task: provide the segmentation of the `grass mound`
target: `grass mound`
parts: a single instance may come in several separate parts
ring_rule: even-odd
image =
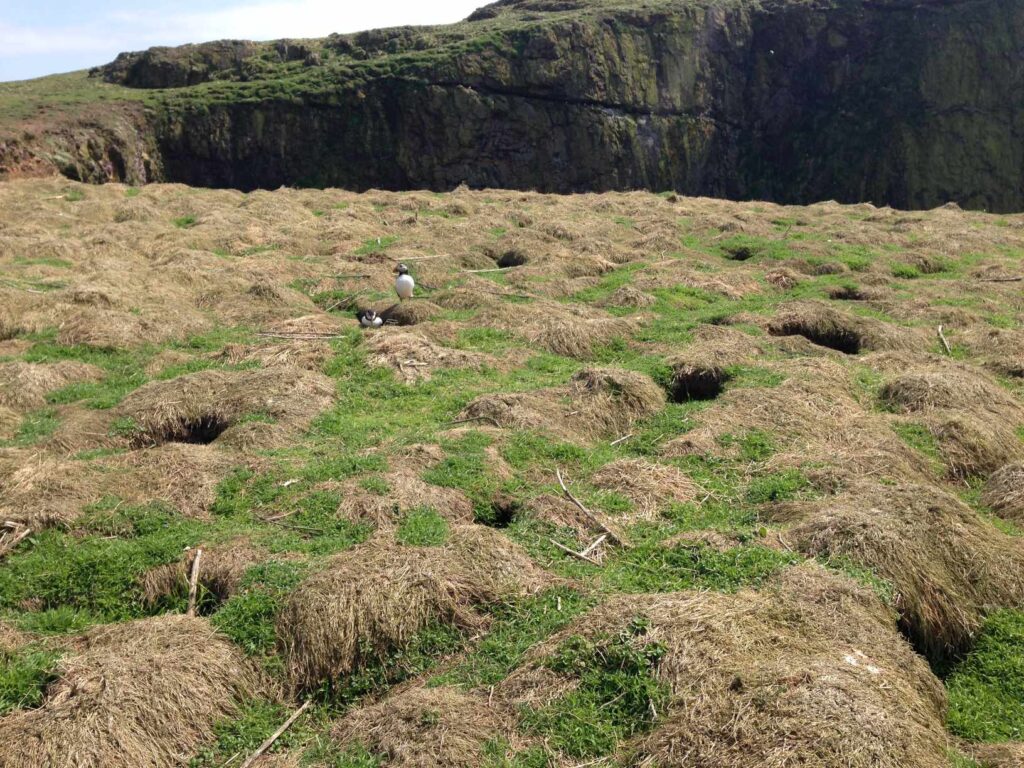
[[[103,376],[103,372],[93,365],[72,361],[63,361],[50,364],[36,364],[17,362],[0,364],[0,406],[23,412],[40,408],[46,405],[46,394],[76,382],[99,381]]]
[[[675,467],[640,459],[621,459],[606,465],[593,476],[592,481],[597,487],[623,495],[632,502],[633,509],[629,520],[653,520],[672,504],[681,504],[696,501],[699,491],[698,486],[686,475]]]
[[[989,507],[1001,517],[1016,522],[1024,521],[1024,463],[1015,463],[1004,466],[991,476],[983,489],[982,502]]]
[[[768,332],[775,336],[802,336],[815,344],[849,355],[856,355],[863,351],[880,350],[919,349],[924,345],[921,336],[905,328],[899,328],[877,320],[844,313],[818,302],[805,302],[792,305],[780,312],[768,325]]]
[[[844,765],[859,768],[947,768],[947,738],[942,726],[944,698],[940,683],[895,630],[892,614],[874,594],[813,564],[786,569],[766,588],[729,595],[695,592],[614,597],[532,651],[528,663],[498,688],[499,693],[541,714],[575,702],[574,715],[593,719],[576,724],[575,733],[557,732],[574,755],[590,743],[589,757],[602,756],[601,742],[587,742],[587,734],[608,726],[607,707],[579,708],[589,669],[560,663],[569,647],[601,647],[626,642],[653,660],[649,673],[668,688],[664,700],[635,681],[618,693],[643,692],[629,725],[639,736],[617,756],[627,765],[687,766]]]
[[[322,374],[282,367],[258,370],[220,371],[210,370],[147,384],[131,393],[114,409],[100,417],[85,413],[61,426],[54,438],[53,445],[68,452],[107,445],[150,447],[171,443],[232,445],[243,448],[254,443],[270,444],[307,427],[314,417],[334,401],[334,384]]]
[[[84,636],[80,648],[59,661],[56,681],[47,690],[41,707],[31,711],[16,711],[0,720],[0,736],[4,744],[0,764],[6,768],[72,768],[83,765],[101,765],[113,768],[164,767],[180,766],[181,755],[193,754],[197,747],[212,735],[214,722],[237,713],[240,703],[260,690],[261,681],[229,642],[216,634],[203,619],[169,616],[96,629]]]
[[[278,620],[279,639],[293,685],[301,689],[311,689],[367,665],[408,644],[415,634],[437,621],[467,629],[480,627],[485,621],[473,606],[509,597],[537,592],[552,582],[521,550],[499,533],[483,526],[454,526],[444,546],[406,548],[383,536],[335,557],[323,572],[313,576],[290,597]]]
[[[149,606],[154,606],[169,598],[183,598],[188,596],[190,577],[197,551],[202,550],[197,581],[202,590],[216,603],[223,602],[236,593],[249,567],[267,560],[266,552],[241,540],[214,547],[200,547],[188,550],[180,561],[156,567],[144,574],[142,587],[144,599]]]
[[[511,725],[514,716],[508,709],[484,696],[469,694],[445,687],[430,688],[414,687],[391,696],[380,703],[353,711],[332,730],[332,736],[342,744],[359,745],[384,758],[390,768],[477,768],[489,764],[488,746],[499,743],[510,744],[517,740]]]
[[[441,314],[441,308],[432,302],[420,299],[396,303],[378,313],[385,323],[401,326],[412,326],[427,322]]]
[[[879,395],[881,402],[893,410],[910,413],[939,409],[949,409],[982,410],[991,412],[999,418],[1018,419],[1024,418],[1024,408],[1009,393],[987,377],[965,369],[945,366],[937,370],[920,370],[904,373],[886,382],[881,389]]]
[[[452,523],[469,523],[473,521],[473,504],[461,491],[429,484],[412,474],[402,471],[395,471],[383,475],[376,486],[368,489],[359,481],[347,481],[342,488],[343,497],[338,509],[339,515],[354,522],[369,522],[379,527],[392,527],[401,515],[422,508],[433,510]]]
[[[464,409],[458,418],[481,420],[507,429],[537,429],[568,438],[588,440],[601,435],[621,436],[637,420],[656,413],[665,406],[665,393],[653,380],[642,374],[613,368],[586,368],[574,375],[567,387],[527,393],[485,395],[475,399]]]
[[[794,523],[786,535],[796,548],[810,556],[851,560],[893,583],[901,626],[918,649],[936,663],[943,663],[969,647],[988,609],[998,606],[1016,606],[1024,602],[1024,546],[1020,539],[1002,533],[951,494],[932,486],[909,483],[886,485],[865,482],[832,499],[780,509],[774,517]]]
[[[394,333],[385,331],[370,335],[366,343],[370,352],[369,363],[376,366],[387,367],[397,372],[398,376],[407,383],[430,379],[433,372],[448,368],[472,368],[479,369],[486,364],[493,363],[493,359],[480,353],[448,348],[435,343],[421,334],[400,332]]]

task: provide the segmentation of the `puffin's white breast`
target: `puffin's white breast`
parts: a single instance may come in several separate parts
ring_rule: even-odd
[[[414,291],[415,283],[412,277],[407,274],[399,276],[396,280],[395,286],[398,296],[402,299],[407,299],[412,298]]]

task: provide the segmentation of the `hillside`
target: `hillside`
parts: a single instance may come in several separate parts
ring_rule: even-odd
[[[805,203],[828,199],[926,209],[952,200],[966,207],[1006,212],[1024,207],[1021,74],[1016,43],[1024,34],[1024,11],[1013,0],[710,0],[621,2],[616,0],[502,0],[449,27],[382,30],[313,40],[254,43],[230,41],[128,54],[95,71],[0,86],[0,172],[14,177],[53,171],[84,181],[169,182],[247,189],[287,186],[450,190],[461,184],[555,192],[649,189],[730,198]]]
[[[747,767],[796,765],[854,768],[1008,768],[1021,765],[1024,691],[1024,302],[1024,217],[967,213],[953,206],[915,214],[867,205],[791,207],[639,193],[561,197],[508,191],[396,192],[194,190],[180,185],[93,186],[47,178],[0,184],[0,741],[0,768],[237,766],[304,701],[312,702],[258,766],[338,768]],[[396,263],[406,262],[418,282],[418,297],[396,306],[392,287]],[[360,329],[354,311],[372,306],[390,321],[380,329]],[[196,616],[188,616],[190,578],[196,584]]]

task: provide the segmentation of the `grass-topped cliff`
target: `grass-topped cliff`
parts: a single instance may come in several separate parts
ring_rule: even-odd
[[[1024,206],[1020,133],[1022,77],[1015,65],[1016,42],[1024,31],[1024,12],[1008,0],[957,2],[772,2],[695,0],[687,3],[526,0],[488,5],[460,24],[431,28],[398,28],[311,40],[256,43],[229,41],[121,55],[115,62],[90,72],[0,86],[0,169],[14,176],[53,167],[84,180],[170,181],[249,189],[285,185],[449,189],[463,182],[473,187],[527,188],[557,192],[638,188],[795,202],[832,198],[922,208],[952,200],[974,207],[1006,211]]]

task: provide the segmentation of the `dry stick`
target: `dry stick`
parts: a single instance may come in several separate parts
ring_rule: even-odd
[[[565,494],[594,524],[608,535],[611,540],[624,547],[627,545],[615,532],[602,522],[571,493],[565,483],[559,468],[556,468],[556,474],[560,485]]]
[[[501,272],[516,268],[514,267],[505,267],[503,268],[494,268],[475,270],[461,270],[465,273],[472,274],[499,272]]]
[[[628,434],[610,443],[609,445],[613,447],[620,444],[626,441],[634,436],[633,434]]]
[[[265,741],[260,746],[239,768],[250,768],[261,755],[266,752],[287,729],[302,715],[312,702],[309,698],[302,705],[302,706],[291,715],[286,722]]]
[[[950,346],[943,332],[943,326],[939,325],[937,330],[938,332],[938,336],[944,348],[947,355],[952,356],[952,351]]]
[[[200,566],[200,562],[202,555],[202,549],[197,549],[195,557],[192,563],[189,585],[189,590],[188,603],[186,615],[191,617],[196,615],[196,607],[198,587],[198,579]]]
[[[319,334],[287,334],[277,333],[261,332],[256,335],[263,338],[269,338],[291,340],[305,340],[309,341],[318,340],[335,340],[345,338],[341,335]]]
[[[26,527],[14,536],[10,541],[6,541],[6,533],[3,539],[0,539],[0,557],[5,556],[16,548],[20,542],[33,533],[31,528]],[[15,531],[19,526],[15,524],[9,524],[5,526]]]
[[[581,554],[588,556],[598,547],[602,544],[607,537],[606,533],[602,535],[584,550]]]
[[[597,566],[601,565],[599,563],[591,558],[587,555],[573,550],[561,544],[553,539],[549,539],[556,547],[567,554]]]
[[[989,278],[985,278],[981,279],[981,282],[1004,283],[1020,282],[1024,281],[1024,276],[1015,276],[1013,277]]]
[[[489,416],[478,416],[450,421],[448,424],[455,425],[475,422],[478,421],[488,421],[500,429],[502,426],[497,420]]]

